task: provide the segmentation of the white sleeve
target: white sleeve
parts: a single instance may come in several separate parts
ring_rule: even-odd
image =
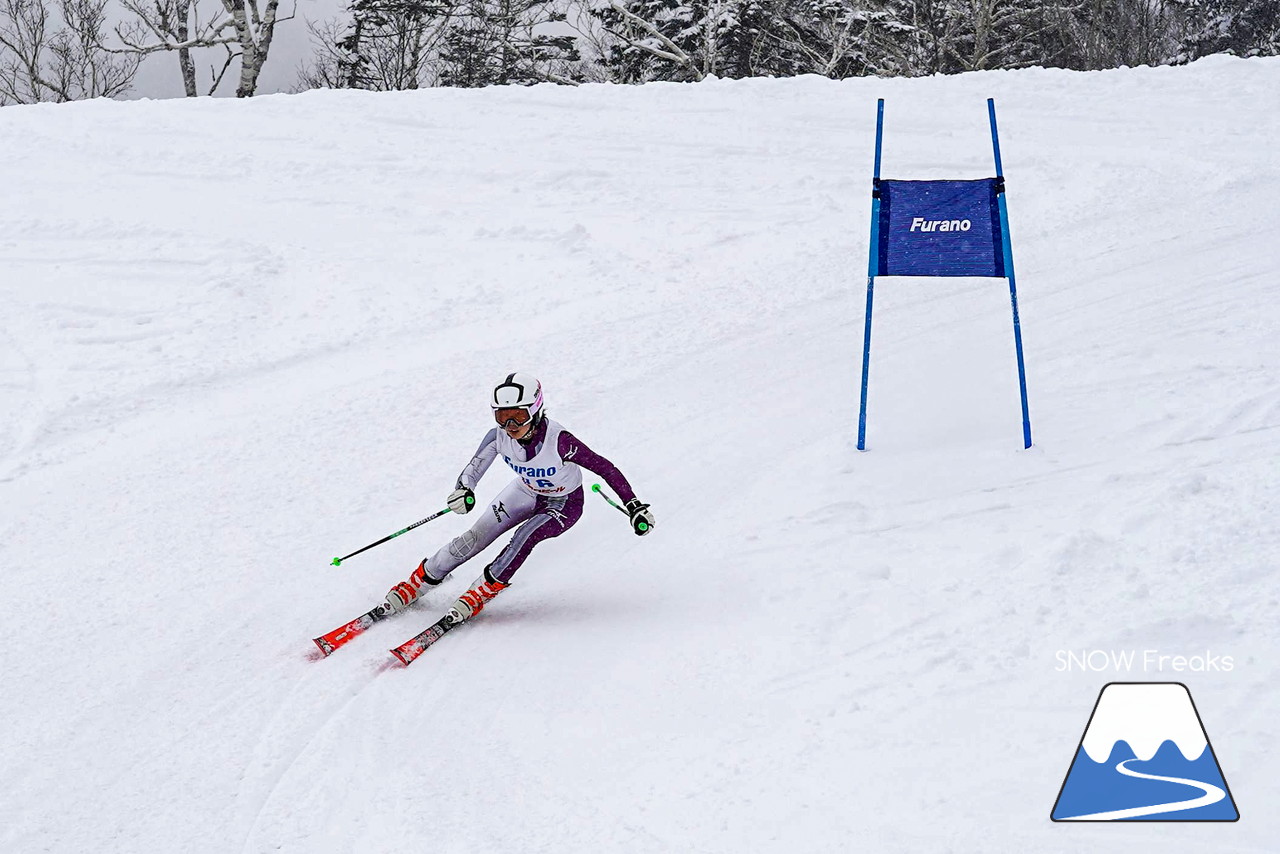
[[[463,487],[474,490],[476,486],[496,457],[497,453],[497,428],[488,431],[477,450],[458,478],[457,484],[459,488]]]

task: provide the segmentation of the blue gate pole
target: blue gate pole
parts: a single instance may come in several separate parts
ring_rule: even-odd
[[[879,244],[880,194],[879,186],[883,122],[884,100],[878,98],[872,206],[865,320],[863,360],[861,382],[861,396],[857,448],[865,451],[866,410],[867,406],[874,281],[879,272]]]
[[[988,98],[988,105],[996,172],[998,183],[997,201],[1002,233],[1003,259],[1009,283],[1021,402],[1024,449],[1032,447],[1032,442],[1022,341],[1010,234],[999,144],[994,99]]]

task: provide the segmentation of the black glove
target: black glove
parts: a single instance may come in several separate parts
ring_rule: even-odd
[[[652,512],[648,509],[650,505],[643,503],[636,497],[626,503],[625,508],[629,515],[634,532],[641,537],[650,532],[656,523]]]
[[[459,486],[449,495],[447,503],[450,510],[457,514],[462,515],[468,513],[473,507],[475,503],[474,495],[472,490],[463,486]]]

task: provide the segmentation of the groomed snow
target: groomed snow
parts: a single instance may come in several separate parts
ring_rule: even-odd
[[[1034,69],[915,80],[764,80],[636,87],[524,88],[16,107],[0,110],[0,562],[7,630],[0,661],[0,850],[8,852],[1002,852],[1275,852],[1280,571],[1280,300],[1278,60],[1212,59],[1187,67],[1080,73]],[[658,517],[643,540],[595,496],[573,534],[539,547],[507,593],[408,669],[388,668],[388,649],[425,627],[484,566],[467,565],[410,616],[382,624],[328,660],[312,660],[311,638],[358,614],[468,523],[448,516],[335,568],[328,562],[436,510],[489,423],[486,395],[494,380],[517,368],[542,377],[551,414],[620,466]],[[854,449],[876,97],[886,97],[885,177],[982,177],[992,173],[985,98],[998,102],[1036,446],[1022,451],[1007,288],[993,280],[883,280],[877,289],[867,453]],[[1244,818],[1235,825],[1058,826],[1048,816],[1101,685],[1115,680],[1185,681]],[[1232,657],[1230,672],[1059,672],[1058,651],[1097,648]],[[478,492],[483,502],[507,482],[496,466]]]

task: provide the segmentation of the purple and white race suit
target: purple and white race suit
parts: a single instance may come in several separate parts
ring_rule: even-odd
[[[458,485],[473,489],[499,455],[518,476],[496,496],[471,529],[435,553],[426,563],[426,571],[436,582],[491,544],[500,534],[519,526],[514,536],[489,567],[490,577],[507,584],[537,543],[561,535],[578,521],[583,511],[582,466],[600,476],[624,503],[635,497],[629,483],[613,464],[592,450],[558,423],[545,417],[524,441],[518,441],[496,428],[489,431],[458,479]]]

